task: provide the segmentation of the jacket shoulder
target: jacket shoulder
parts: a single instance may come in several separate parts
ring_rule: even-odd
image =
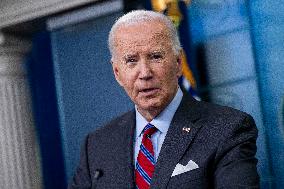
[[[89,138],[101,136],[101,137],[105,135],[105,136],[110,137],[110,135],[115,133],[119,133],[123,130],[131,128],[135,122],[135,110],[131,110],[127,112],[126,112],[119,116],[115,118],[98,128],[94,131],[90,133],[89,134]]]
[[[253,131],[254,134],[258,133],[257,132],[257,128],[255,124],[255,122],[252,116],[245,112],[229,107],[210,103],[206,102],[197,102],[200,109],[201,115],[200,123],[203,125],[206,125],[205,129],[206,128],[212,131],[212,129],[221,133],[224,135],[228,135],[229,136],[234,133],[237,133],[241,131]]]
[[[180,112],[189,112],[189,114],[185,113],[180,114],[179,118],[182,116],[187,116],[190,120],[192,116],[197,117],[194,122],[197,124],[202,125],[203,128],[220,133],[221,132],[234,132],[241,128],[246,128],[248,127],[254,129],[252,130],[257,130],[253,119],[249,114],[239,110],[229,107],[202,101],[198,101],[192,98],[191,96],[185,95],[181,104]]]
[[[253,120],[252,116],[247,113],[236,109],[231,107],[220,105],[202,101],[196,101],[196,106],[199,110],[197,111],[201,112],[201,116],[204,118],[209,119],[214,122],[231,123],[238,122],[244,119],[246,119]]]

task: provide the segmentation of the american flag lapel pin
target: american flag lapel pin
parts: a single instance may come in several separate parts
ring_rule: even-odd
[[[181,130],[185,131],[189,133],[191,129],[192,128],[187,127],[183,127],[183,129]]]

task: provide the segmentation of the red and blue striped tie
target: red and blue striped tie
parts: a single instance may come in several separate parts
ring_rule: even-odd
[[[157,130],[152,124],[148,123],[143,130],[143,137],[136,163],[135,177],[136,187],[138,189],[149,189],[156,162],[155,162],[153,146],[151,139],[152,134],[154,134]]]

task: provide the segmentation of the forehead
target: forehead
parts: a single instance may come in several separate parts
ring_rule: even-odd
[[[151,46],[153,47],[161,45],[166,45],[166,44],[171,42],[169,32],[165,24],[159,21],[148,21],[146,22],[134,23],[129,25],[125,25],[119,26],[116,30],[114,34],[114,47],[119,49],[128,47],[131,48],[142,46]]]

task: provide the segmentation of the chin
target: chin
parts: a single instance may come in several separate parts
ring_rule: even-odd
[[[158,109],[160,109],[162,105],[160,102],[154,102],[148,103],[150,102],[146,103],[141,103],[139,106],[141,109],[151,111]]]

